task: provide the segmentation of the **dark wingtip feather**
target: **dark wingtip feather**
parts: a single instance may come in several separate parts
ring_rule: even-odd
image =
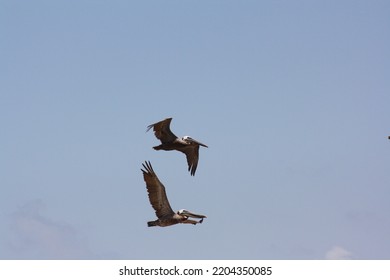
[[[151,161],[145,161],[145,163],[142,163],[142,165],[144,169],[142,169],[140,170],[144,173],[148,173],[152,175],[154,174],[154,171],[150,162]]]
[[[190,171],[191,176],[194,176],[196,171],[196,170],[197,169],[192,166],[190,166],[188,170],[189,171]]]
[[[146,132],[147,132],[155,125],[153,124],[148,126],[147,125],[147,129]]]
[[[147,132],[157,124],[162,122],[170,120],[169,121],[173,120],[172,119],[172,117],[168,118],[167,118],[163,120],[153,124],[147,126],[147,128],[146,132]]]

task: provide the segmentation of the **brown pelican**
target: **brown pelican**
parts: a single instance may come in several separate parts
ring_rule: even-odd
[[[189,136],[185,136],[181,138],[177,137],[170,129],[170,125],[172,118],[168,118],[164,120],[153,124],[152,124],[147,127],[147,131],[153,128],[156,137],[160,140],[162,144],[158,146],[152,147],[156,150],[167,150],[165,151],[173,150],[177,150],[183,152],[186,156],[188,165],[188,169],[193,177],[197,168],[199,157],[199,146],[208,147],[208,146],[194,139]]]
[[[203,222],[203,218],[206,218],[206,216],[192,213],[184,209],[180,210],[176,213],[172,210],[170,205],[166,194],[164,185],[160,181],[154,171],[152,167],[150,162],[146,162],[142,164],[145,170],[141,169],[144,179],[148,193],[149,200],[158,218],[157,220],[147,222],[148,227],[157,226],[163,227],[172,225],[180,223],[187,224],[191,224],[195,225]],[[190,220],[189,217],[196,218],[200,219],[200,221]]]

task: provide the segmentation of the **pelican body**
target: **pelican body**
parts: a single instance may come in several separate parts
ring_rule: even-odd
[[[199,159],[199,146],[202,146],[208,148],[208,146],[194,139],[189,136],[184,136],[180,138],[175,135],[170,129],[170,125],[172,118],[168,118],[164,120],[147,126],[147,131],[153,128],[156,138],[160,140],[161,144],[157,146],[153,147],[153,149],[158,150],[163,150],[167,151],[176,150],[182,152],[186,155],[188,166],[188,170],[193,177],[196,171]]]
[[[148,227],[157,226],[164,227],[174,225],[180,223],[187,224],[191,224],[195,225],[203,222],[203,220],[206,216],[198,214],[191,213],[190,211],[183,209],[180,210],[175,213],[172,209],[169,203],[166,193],[164,185],[160,181],[154,171],[150,162],[146,162],[142,164],[144,169],[140,169],[142,170],[144,179],[148,193],[149,200],[155,212],[158,219],[154,221],[147,222]],[[199,221],[188,219],[193,218],[200,219]]]

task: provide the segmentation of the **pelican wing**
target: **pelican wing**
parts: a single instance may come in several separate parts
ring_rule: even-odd
[[[194,146],[188,145],[190,146],[186,146],[178,148],[178,150],[182,152],[186,155],[188,166],[188,171],[190,171],[191,175],[194,176],[196,171],[199,159],[199,145]]]
[[[148,131],[152,128],[153,128],[155,136],[163,143],[170,142],[174,141],[177,137],[170,129],[170,125],[172,118],[168,118],[164,120],[153,124],[152,124],[147,127],[147,131]]]
[[[166,194],[164,185],[160,181],[154,171],[152,167],[150,162],[146,162],[142,164],[145,170],[141,169],[142,170],[144,179],[148,193],[149,200],[152,206],[153,207],[158,218],[161,218],[168,215],[173,215],[174,213],[170,205]]]

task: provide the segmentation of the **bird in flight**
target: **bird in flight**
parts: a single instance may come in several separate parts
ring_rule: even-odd
[[[188,166],[188,170],[193,177],[196,171],[199,159],[199,146],[202,146],[208,148],[208,146],[194,139],[189,136],[184,136],[180,138],[175,135],[170,129],[170,125],[172,118],[168,118],[162,121],[149,125],[147,128],[147,132],[152,128],[157,139],[161,141],[160,145],[153,147],[156,150],[166,150],[164,151],[176,150],[182,152],[186,155]]]
[[[143,173],[144,180],[146,184],[149,200],[155,212],[158,219],[154,221],[147,222],[148,227],[157,226],[163,227],[168,226],[174,225],[180,223],[187,224],[191,224],[195,225],[203,222],[203,219],[207,216],[192,213],[188,210],[182,209],[176,212],[173,211],[168,200],[165,189],[164,185],[160,181],[154,171],[150,162],[145,161],[142,165],[144,169],[140,169]],[[189,218],[201,219],[199,221],[190,219]]]

